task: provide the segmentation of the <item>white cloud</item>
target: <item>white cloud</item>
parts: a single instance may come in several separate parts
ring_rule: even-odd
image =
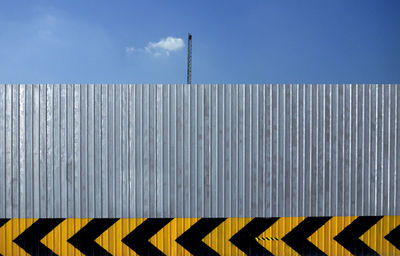
[[[159,56],[164,55],[169,56],[171,52],[174,52],[179,50],[185,47],[184,41],[180,38],[171,37],[167,37],[157,42],[149,42],[145,48],[143,49],[137,49],[133,47],[126,47],[126,53],[140,52],[144,52],[143,51],[156,57]]]
[[[162,39],[157,43],[150,42],[146,48],[146,50],[157,49],[159,49],[167,51],[175,51],[180,49],[184,47],[185,46],[183,40],[180,38],[168,37],[164,39]]]
[[[126,47],[125,51],[127,52],[125,53],[132,53],[136,51],[137,50],[133,47]]]

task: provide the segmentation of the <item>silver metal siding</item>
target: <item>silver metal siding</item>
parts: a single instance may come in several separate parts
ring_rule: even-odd
[[[399,215],[400,191],[398,187],[400,183],[399,101],[400,85],[244,85],[160,85],[42,85],[0,85],[0,217],[200,217],[204,216],[221,217],[356,215]]]

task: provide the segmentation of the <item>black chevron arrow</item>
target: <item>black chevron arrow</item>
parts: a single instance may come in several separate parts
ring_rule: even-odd
[[[43,244],[39,241],[44,237],[65,219],[39,219],[35,222],[28,228],[16,238],[14,240],[15,243],[22,248],[31,255],[57,255]]]
[[[298,253],[301,255],[326,255],[307,239],[310,236],[327,222],[332,217],[309,217],[304,220],[292,230],[283,237],[282,240]]]
[[[138,254],[142,256],[143,255],[165,255],[148,241],[154,235],[172,220],[172,218],[148,218],[135,229],[124,238],[122,240],[123,244],[124,243]]]
[[[385,239],[389,241],[392,244],[398,249],[400,250],[400,225],[399,225],[388,234],[385,237]]]
[[[227,219],[225,218],[203,218],[198,221],[180,236],[175,241],[182,246],[188,251],[192,254],[196,256],[200,255],[209,256],[216,256],[220,255],[213,250],[202,241],[202,239],[223,222]]]
[[[10,220],[5,218],[0,218],[0,227],[1,227]]]
[[[116,222],[118,221],[118,218],[112,218],[108,219],[93,219],[89,222],[67,241],[76,248],[82,253],[86,255],[111,255],[104,249],[94,241],[98,237],[103,233]]]
[[[354,255],[378,255],[378,254],[358,238],[362,235],[369,229],[377,223],[383,216],[361,216],[356,219],[334,238],[335,240]]]
[[[260,244],[256,241],[256,237],[257,237],[275,223],[279,218],[255,218],[249,222],[249,223],[233,236],[230,238],[230,242],[240,249],[242,251],[248,255],[274,255],[267,250]]]

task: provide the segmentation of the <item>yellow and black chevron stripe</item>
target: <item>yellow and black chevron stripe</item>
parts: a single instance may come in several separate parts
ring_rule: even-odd
[[[256,239],[255,237],[256,241],[275,241],[280,240],[276,237],[256,237]]]
[[[0,219],[0,255],[149,255],[270,255],[400,255],[400,216],[356,216],[354,217],[296,217],[272,218],[142,218],[72,219]]]

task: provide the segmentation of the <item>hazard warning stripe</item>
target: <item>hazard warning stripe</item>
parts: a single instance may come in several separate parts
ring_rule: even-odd
[[[308,217],[282,238],[283,241],[291,247],[297,252],[301,255],[327,255],[320,250],[312,243],[308,239],[309,235],[310,236],[327,222],[332,217]]]
[[[86,219],[0,219],[0,255],[155,255],[209,255],[213,256],[224,255],[400,255],[400,216],[353,216],[351,217],[294,217],[272,218],[163,218],[131,219],[103,218]]]
[[[395,246],[399,251],[400,249],[400,225],[393,229],[387,236],[386,234],[385,239]]]
[[[261,240],[266,241],[278,241],[279,239],[275,237],[256,237],[256,240],[259,241]]]
[[[122,242],[129,246],[133,250],[140,255],[165,255],[165,254],[148,241],[149,239],[170,222],[173,219],[167,218],[159,218],[155,219],[147,219],[129,234],[124,238],[123,237]]]
[[[225,218],[202,218],[187,230],[180,236],[175,240],[179,244],[192,254],[195,255],[201,255],[218,256],[219,254],[212,249],[203,242],[203,238],[223,222],[227,219]]]
[[[14,239],[14,243],[15,243],[31,255],[54,255],[54,252],[51,250],[39,241],[44,237],[65,219],[40,219],[35,222],[27,229],[16,238]]]
[[[94,241],[98,237],[114,224],[119,219],[93,219],[70,238],[67,241],[71,244],[85,255],[111,255],[107,251]]]
[[[5,223],[9,221],[9,219],[0,218],[0,227],[2,227]]]
[[[260,235],[260,234],[271,226],[276,222],[278,218],[255,218],[251,221],[243,228],[230,239],[231,242],[241,250],[248,255],[274,255],[258,243],[255,238]]]
[[[383,216],[360,216],[355,220],[334,238],[334,239],[346,249],[355,255],[378,255],[378,253],[373,250],[358,238],[362,235],[379,221]]]

